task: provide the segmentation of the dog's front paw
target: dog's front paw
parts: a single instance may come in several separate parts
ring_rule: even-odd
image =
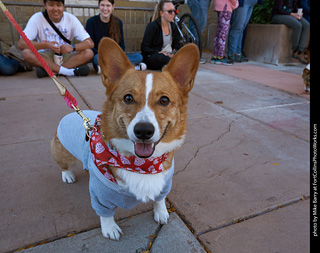
[[[65,183],[74,183],[76,180],[76,178],[74,174],[69,170],[64,170],[66,171],[62,171],[62,181]]]
[[[154,204],[154,220],[159,224],[167,224],[169,218],[169,214],[166,207],[164,198],[163,200],[159,201],[155,201]]]
[[[102,233],[105,238],[108,238],[114,240],[119,240],[121,234],[123,234],[123,233],[120,227],[115,222],[113,217],[108,217],[110,218],[104,217],[100,217],[100,221],[101,225]]]

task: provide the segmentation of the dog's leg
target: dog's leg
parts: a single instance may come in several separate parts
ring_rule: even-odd
[[[167,224],[168,218],[169,218],[169,214],[166,207],[165,200],[164,198],[163,200],[157,201],[154,202],[154,220],[159,224]]]
[[[121,234],[123,234],[121,229],[116,223],[114,220],[114,219],[113,215],[112,217],[100,217],[100,221],[101,225],[102,233],[104,237],[109,238],[113,240],[119,240]]]
[[[57,163],[61,168],[62,172],[62,181],[66,183],[73,183],[77,180],[76,179],[75,175],[69,169],[70,166],[78,163],[78,160],[65,149],[59,140],[56,134],[51,143],[51,151],[52,155]]]

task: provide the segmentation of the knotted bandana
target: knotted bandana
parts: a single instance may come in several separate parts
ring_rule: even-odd
[[[159,157],[155,158],[151,158],[145,159],[134,156],[127,157],[120,154],[113,148],[106,144],[103,140],[101,136],[101,115],[98,115],[96,120],[94,129],[91,135],[90,142],[90,147],[93,159],[95,164],[102,174],[111,181],[116,183],[116,180],[109,169],[108,170],[108,165],[121,168],[133,172],[137,172],[141,174],[155,174],[159,173],[163,171],[163,162],[167,159],[168,155],[167,153]]]

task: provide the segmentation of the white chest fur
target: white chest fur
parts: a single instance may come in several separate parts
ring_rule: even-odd
[[[118,180],[118,184],[123,187],[136,196],[137,200],[144,202],[148,202],[150,200],[154,201],[156,197],[160,194],[164,187],[165,183],[165,178],[168,172],[169,171],[165,171],[155,174],[141,174],[120,169],[117,169],[117,176],[123,180]]]

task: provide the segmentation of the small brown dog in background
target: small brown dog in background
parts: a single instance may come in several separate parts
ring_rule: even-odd
[[[306,92],[310,92],[310,62],[304,69],[302,73],[302,77],[305,85],[305,90]]]

